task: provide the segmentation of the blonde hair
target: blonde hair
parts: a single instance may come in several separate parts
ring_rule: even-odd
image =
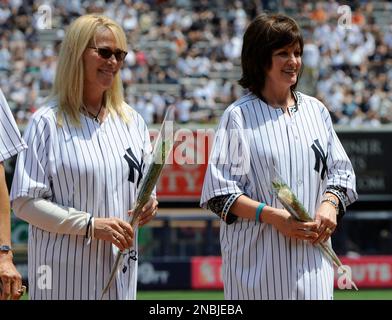
[[[56,98],[59,104],[57,123],[61,127],[64,115],[68,115],[74,125],[80,126],[80,110],[83,103],[84,76],[83,53],[91,41],[95,41],[95,36],[99,30],[106,29],[111,31],[116,41],[117,46],[122,50],[127,51],[126,37],[122,28],[114,21],[104,16],[94,15],[85,15],[78,18],[69,26],[61,45],[54,83],[51,96]],[[103,99],[103,103],[110,113],[117,113],[123,120],[129,121],[124,109],[124,100],[122,83],[119,71],[115,77],[111,88],[105,91]]]

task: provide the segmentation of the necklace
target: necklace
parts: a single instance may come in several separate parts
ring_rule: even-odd
[[[98,117],[99,117],[100,114],[103,107],[103,104],[101,104],[100,108],[97,114],[95,115],[89,111],[85,105],[83,103],[83,107],[84,109],[93,119],[95,121],[98,123],[100,122]]]
[[[302,102],[297,100],[299,100],[297,93],[293,90],[291,90],[294,100],[294,105],[288,106],[286,108],[278,106],[273,106],[273,105],[268,103],[267,99],[262,95],[260,93],[260,97],[263,102],[272,107],[275,109],[288,110],[289,114],[293,114],[298,111],[298,105]]]

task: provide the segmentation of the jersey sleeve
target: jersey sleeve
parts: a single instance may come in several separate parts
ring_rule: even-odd
[[[250,163],[248,142],[245,136],[245,131],[242,125],[241,117],[232,110],[225,112],[218,127],[215,137],[206,172],[203,185],[200,206],[207,209],[207,204],[209,200],[217,196],[233,194],[241,194],[246,193],[246,186],[247,176],[250,170]]]
[[[21,137],[18,129],[10,109],[4,96],[0,89],[0,163],[18,153],[27,147],[25,143]]]
[[[35,117],[33,116],[28,125],[24,135],[24,138],[29,148],[25,150],[18,155],[13,182],[11,189],[11,200],[24,196],[35,198],[42,198],[51,200],[52,194],[50,179],[49,161],[50,149],[50,121],[41,116],[42,117]]]
[[[346,196],[344,200],[344,205],[347,206],[352,203],[355,202],[358,197],[356,190],[356,177],[351,162],[340,141],[333,127],[331,118],[326,108],[324,107],[322,112],[328,128],[329,134],[327,164],[328,170],[327,179],[327,188],[336,187],[342,188],[345,192]]]

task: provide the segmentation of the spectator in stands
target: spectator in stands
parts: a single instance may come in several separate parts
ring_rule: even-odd
[[[36,10],[42,1],[32,0],[32,5],[27,5],[22,1],[5,2],[1,5],[0,18],[0,84],[8,97],[10,105],[14,111],[16,103],[21,110],[29,109],[28,104],[13,101],[14,82],[21,81],[23,86],[29,89],[29,82],[24,79],[31,67],[38,69],[39,81],[37,100],[43,99],[53,80],[56,52],[46,48],[47,41],[55,42],[57,37],[62,37],[57,32],[77,16],[92,10],[103,12],[120,23],[127,30],[127,37],[132,49],[139,48],[138,61],[130,49],[125,68],[130,67],[129,72],[125,72],[125,83],[135,95],[139,93],[137,87],[130,84],[168,83],[174,86],[187,78],[206,76],[214,80],[222,78],[213,71],[227,71],[229,75],[227,78],[232,81],[238,78],[240,49],[242,45],[242,34],[245,26],[256,12],[266,8],[261,2],[245,1],[236,1],[206,2],[201,5],[196,1],[170,2],[152,6],[148,3],[137,1],[102,1],[97,4],[90,0],[82,1],[74,0],[65,4],[58,0],[52,1],[52,30],[41,30],[39,26],[40,13]],[[319,50],[319,76],[317,82],[325,81],[324,74],[334,70],[341,70],[355,83],[361,80],[365,87],[371,87],[372,78],[366,79],[367,70],[376,70],[376,75],[389,72],[391,68],[387,60],[391,58],[392,38],[392,26],[384,23],[378,18],[392,13],[390,5],[374,5],[368,1],[362,1],[351,6],[353,11],[351,27],[339,24],[339,3],[335,0],[311,2],[296,0],[285,1],[264,1],[270,10],[290,10],[300,17],[302,24],[316,30],[305,35],[306,42],[317,46]],[[307,74],[309,70],[305,70],[301,87],[308,87]],[[351,87],[334,80],[334,83],[346,89]],[[316,92],[317,97],[328,96],[325,92]],[[30,46],[35,46],[33,60]],[[356,73],[353,67],[361,69],[361,73]],[[356,93],[362,94],[361,89],[355,89]],[[192,91],[193,87],[188,85],[187,90]],[[222,4],[228,10],[222,11]],[[50,56],[53,60],[47,63]],[[5,78],[8,83],[3,84]]]
[[[313,95],[316,94],[316,88],[317,80],[319,76],[319,66],[320,54],[319,49],[316,44],[311,41],[311,39],[307,39],[304,44],[303,55],[303,61],[304,67],[303,74],[304,78],[308,80],[303,87],[306,88],[305,93]]]

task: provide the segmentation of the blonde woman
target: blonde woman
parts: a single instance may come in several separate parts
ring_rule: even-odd
[[[34,114],[26,130],[24,137],[29,148],[18,157],[11,193],[15,214],[30,223],[29,234],[29,299],[98,299],[110,274],[117,249],[124,251],[124,263],[116,276],[116,280],[104,299],[135,299],[137,278],[137,252],[136,233],[126,221],[144,170],[144,165],[151,152],[149,133],[143,119],[124,102],[119,70],[123,64],[127,48],[125,34],[118,24],[104,16],[86,15],[75,20],[68,29],[61,47],[52,95],[46,104]],[[155,217],[158,202],[152,198],[146,205],[139,225],[143,225]]]

